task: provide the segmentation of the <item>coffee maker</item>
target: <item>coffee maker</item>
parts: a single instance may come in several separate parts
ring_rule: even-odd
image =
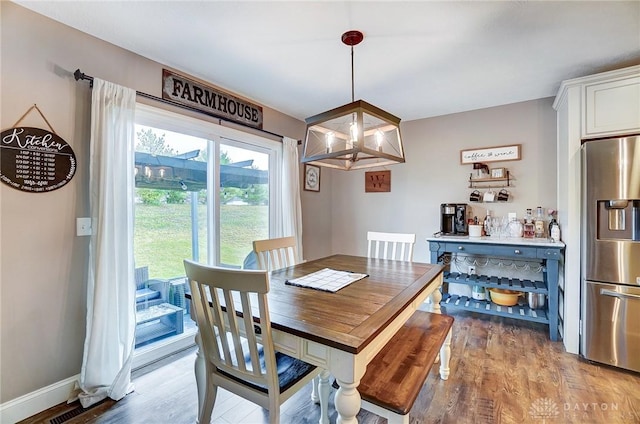
[[[448,203],[444,204],[441,204],[441,222],[440,233],[443,235],[468,235],[467,212],[467,204]]]

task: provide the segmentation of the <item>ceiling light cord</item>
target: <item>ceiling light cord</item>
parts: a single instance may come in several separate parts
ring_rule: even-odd
[[[355,101],[354,90],[354,48],[352,44],[351,47],[351,101],[353,102]]]

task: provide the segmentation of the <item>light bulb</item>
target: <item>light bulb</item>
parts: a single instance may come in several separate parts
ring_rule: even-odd
[[[351,141],[353,142],[357,141],[358,134],[358,130],[357,123],[355,122],[353,122],[350,127]]]
[[[332,145],[334,140],[334,136],[335,136],[333,132],[329,132],[325,134],[326,142],[326,153],[331,153],[332,149],[331,148]]]
[[[377,130],[375,133],[375,135],[377,146],[378,151],[382,151],[382,144],[384,137],[384,135],[382,131],[381,130]]]

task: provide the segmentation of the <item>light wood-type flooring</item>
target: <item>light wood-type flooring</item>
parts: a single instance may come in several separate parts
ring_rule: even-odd
[[[411,412],[411,423],[453,423],[457,424],[504,423],[580,423],[640,423],[640,374],[589,363],[565,352],[562,343],[549,341],[547,326],[460,311],[452,313],[455,318],[452,343],[451,376],[446,382],[439,379],[438,366],[434,366]],[[178,424],[195,422],[197,405],[193,365],[196,349],[189,349],[133,373],[135,391],[118,402],[108,400],[78,415],[78,404],[58,405],[21,423],[72,424],[87,423]],[[224,390],[219,390],[212,422],[221,424],[268,423],[268,412]],[[287,424],[318,423],[320,407],[310,402],[310,385],[283,404],[280,423]],[[365,424],[385,423],[386,420],[362,410],[358,416],[359,422]],[[335,391],[331,389],[329,410],[331,422],[335,422],[337,416],[333,403]],[[61,417],[66,411],[71,418]]]

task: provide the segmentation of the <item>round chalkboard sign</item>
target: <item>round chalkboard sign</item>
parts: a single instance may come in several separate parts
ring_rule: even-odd
[[[46,192],[55,190],[67,184],[75,174],[76,168],[76,157],[71,147],[60,137],[54,133],[43,129],[30,127],[16,127],[2,131],[0,135],[0,181],[16,189],[28,192]]]

